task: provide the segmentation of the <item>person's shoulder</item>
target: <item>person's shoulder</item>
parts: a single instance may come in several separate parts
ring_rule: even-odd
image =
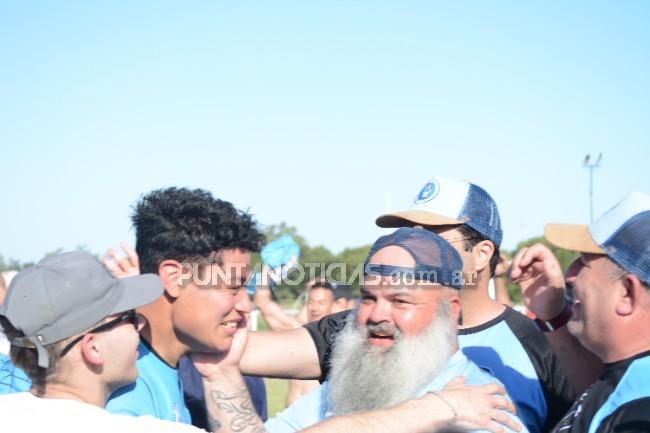
[[[516,309],[510,307],[506,307],[507,315],[505,320],[509,327],[513,329],[516,334],[524,336],[531,335],[539,336],[543,337],[543,334],[531,318],[530,318]]]
[[[204,433],[205,431],[190,424],[172,422],[172,421],[158,419],[149,415],[135,417],[117,414],[111,414],[112,419],[111,421],[116,424],[123,425],[125,431],[136,431],[140,433]]]
[[[310,333],[337,332],[341,330],[344,325],[346,320],[351,313],[352,315],[352,310],[345,310],[332,314],[328,315],[314,322],[306,323],[308,324],[303,325]]]
[[[645,397],[630,401],[620,406],[611,414],[601,421],[595,433],[601,433],[613,431],[620,433],[638,433],[650,431],[650,397]]]
[[[496,383],[503,386],[501,381],[488,371],[482,368],[477,364],[466,356],[462,351],[458,351],[449,359],[454,367],[455,371],[458,375],[462,374],[466,379],[466,383],[470,385],[479,385],[491,383]]]
[[[464,336],[474,335],[474,339],[479,339],[502,340],[506,341],[514,339],[518,340],[527,352],[538,350],[545,352],[551,351],[550,346],[546,338],[530,318],[510,307],[506,307],[502,314],[495,318],[481,325],[472,328],[459,330],[459,337],[461,337],[461,343]]]
[[[476,337],[489,334],[496,332],[502,332],[502,328],[507,326],[507,320],[513,310],[509,307],[506,306],[504,310],[498,315],[482,323],[475,326],[465,328],[461,328],[457,331],[459,336],[472,336]]]
[[[0,396],[0,415],[3,421],[10,425],[12,420],[16,419],[23,422],[32,418],[29,417],[35,417],[48,420],[55,424],[67,416],[72,416],[76,419],[94,419],[107,413],[104,409],[79,401],[68,399],[42,398],[37,397],[28,392],[20,392],[22,393],[8,394]]]
[[[623,375],[613,391],[595,415],[594,420],[600,423],[599,431],[611,431],[608,429],[602,430],[603,425],[608,426],[614,431],[619,431],[620,426],[633,425],[641,425],[650,427],[650,377],[647,373],[650,366],[650,355],[640,354],[634,361],[625,363],[626,367]],[[649,428],[642,431],[650,431]],[[629,431],[623,429],[620,431]]]
[[[29,392],[19,392],[13,393],[0,394],[0,407],[5,407],[9,405],[17,405],[28,404],[31,402],[36,402],[37,398]]]

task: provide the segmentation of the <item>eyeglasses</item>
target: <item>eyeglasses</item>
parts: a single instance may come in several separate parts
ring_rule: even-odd
[[[129,310],[123,314],[119,317],[99,326],[84,333],[75,339],[71,342],[61,351],[60,356],[62,357],[77,343],[82,340],[85,335],[93,333],[105,332],[119,325],[124,322],[128,321],[132,323],[136,331],[138,331],[139,324],[139,320],[138,315],[134,310]]]

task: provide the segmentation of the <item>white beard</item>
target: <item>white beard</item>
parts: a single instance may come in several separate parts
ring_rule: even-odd
[[[436,315],[426,329],[419,335],[406,337],[395,327],[391,327],[383,324],[373,326],[393,331],[395,342],[389,349],[368,344],[368,326],[356,324],[357,311],[349,317],[343,329],[336,338],[333,347],[328,400],[329,409],[333,415],[338,415],[389,407],[412,398],[434,378],[457,348],[457,326],[450,318],[449,304],[445,302],[438,307]]]

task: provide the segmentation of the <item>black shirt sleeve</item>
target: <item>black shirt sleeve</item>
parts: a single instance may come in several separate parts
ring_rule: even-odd
[[[304,326],[310,334],[313,340],[317,350],[321,369],[321,382],[327,378],[330,368],[330,362],[332,343],[336,334],[343,328],[347,317],[352,313],[351,309],[330,315],[324,317],[318,321],[309,323]]]
[[[576,397],[565,374],[559,360],[550,346],[547,339],[529,318],[512,309],[506,320],[508,325],[521,343],[528,355],[536,371],[547,405],[547,416],[542,432],[548,432],[557,424],[571,407]]]

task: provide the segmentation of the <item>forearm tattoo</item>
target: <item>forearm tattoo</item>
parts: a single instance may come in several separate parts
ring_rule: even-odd
[[[219,412],[221,421],[215,418],[211,415],[208,416],[208,423],[211,431],[216,432],[222,429],[224,424],[228,424],[231,432],[260,433],[265,432],[263,424],[256,412],[247,388],[245,382],[241,382],[237,387],[234,395],[227,395],[225,392],[217,390],[211,392],[209,397],[215,405]]]

